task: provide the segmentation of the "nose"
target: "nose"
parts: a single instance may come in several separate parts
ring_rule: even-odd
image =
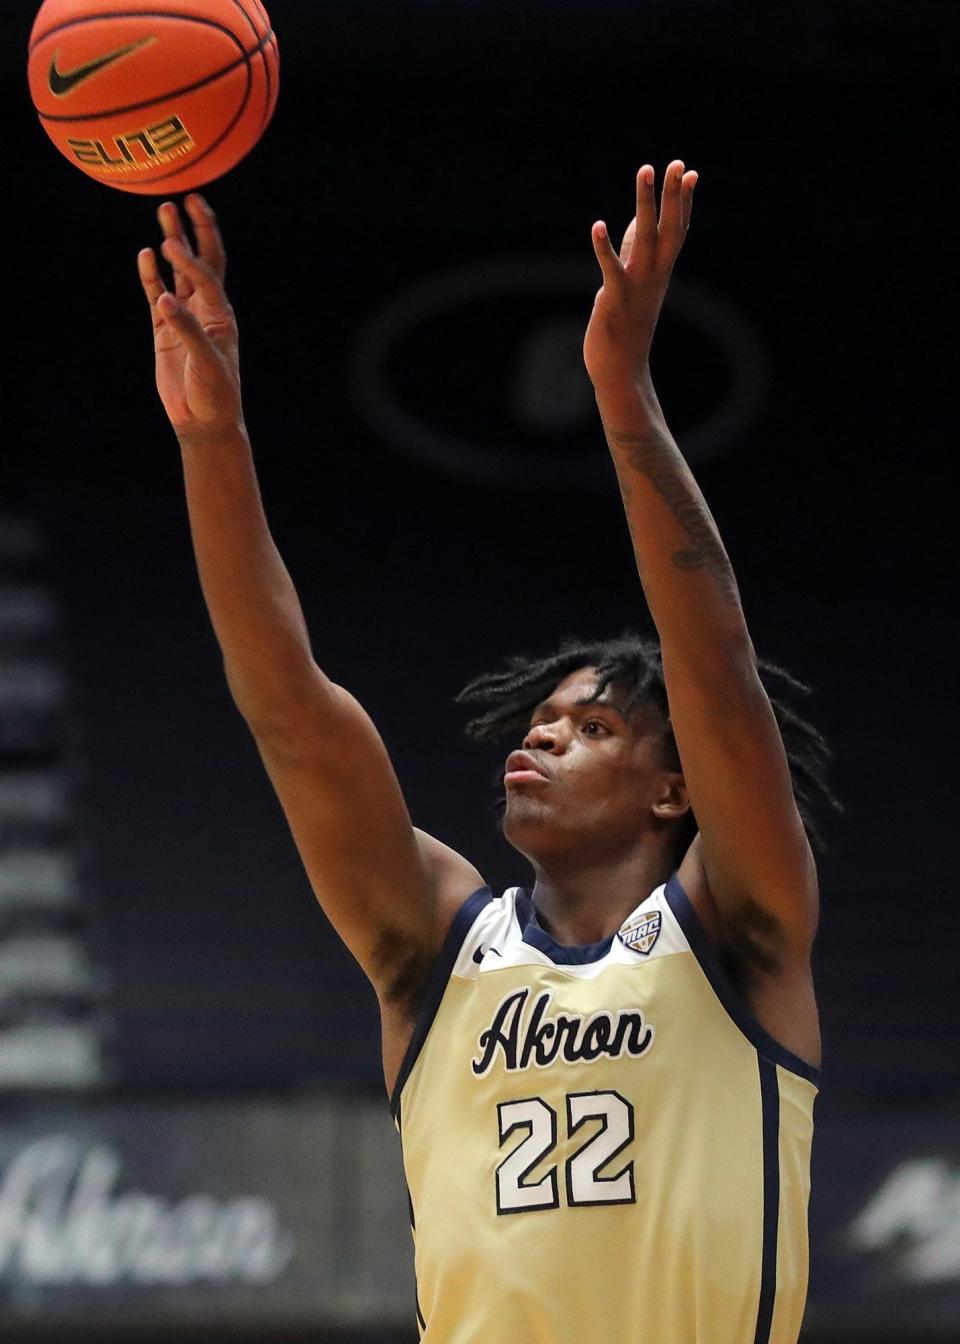
[[[537,750],[556,753],[562,749],[562,742],[561,729],[558,723],[538,724],[529,729],[523,740],[522,748],[528,750]]]

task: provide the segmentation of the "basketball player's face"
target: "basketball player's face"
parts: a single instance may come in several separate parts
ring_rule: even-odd
[[[661,820],[659,805],[680,777],[664,763],[662,740],[652,718],[639,711],[627,718],[622,694],[610,687],[599,701],[583,703],[596,687],[596,670],[587,667],[568,676],[534,712],[521,749],[508,756],[504,777],[506,800],[503,828],[506,839],[535,863],[573,852],[586,861],[614,861],[639,844]]]

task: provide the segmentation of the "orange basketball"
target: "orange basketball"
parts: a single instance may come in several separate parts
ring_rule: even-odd
[[[28,72],[31,97],[45,130],[62,154],[93,179],[127,192],[165,195],[192,190],[228,172],[258,142],[273,113],[279,88],[279,49],[266,12],[259,0],[145,0],[96,0],[44,0],[30,37]]]

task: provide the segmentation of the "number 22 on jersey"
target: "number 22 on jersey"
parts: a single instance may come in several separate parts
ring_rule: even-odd
[[[600,1121],[599,1127],[564,1162],[566,1204],[570,1206],[635,1203],[634,1164],[632,1158],[616,1174],[600,1174],[633,1142],[635,1132],[633,1105],[616,1091],[570,1093],[566,1097],[566,1131],[570,1139],[591,1121]],[[518,1130],[527,1133],[496,1169],[496,1204],[499,1215],[556,1208],[560,1205],[558,1167],[553,1165],[539,1180],[529,1180],[530,1173],[556,1148],[558,1139],[558,1113],[540,1096],[498,1104],[499,1137],[501,1149]]]

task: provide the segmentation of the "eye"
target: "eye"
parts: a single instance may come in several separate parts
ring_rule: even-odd
[[[583,726],[583,732],[589,736],[597,736],[609,734],[609,727],[602,721],[594,719],[590,719],[585,722]]]

